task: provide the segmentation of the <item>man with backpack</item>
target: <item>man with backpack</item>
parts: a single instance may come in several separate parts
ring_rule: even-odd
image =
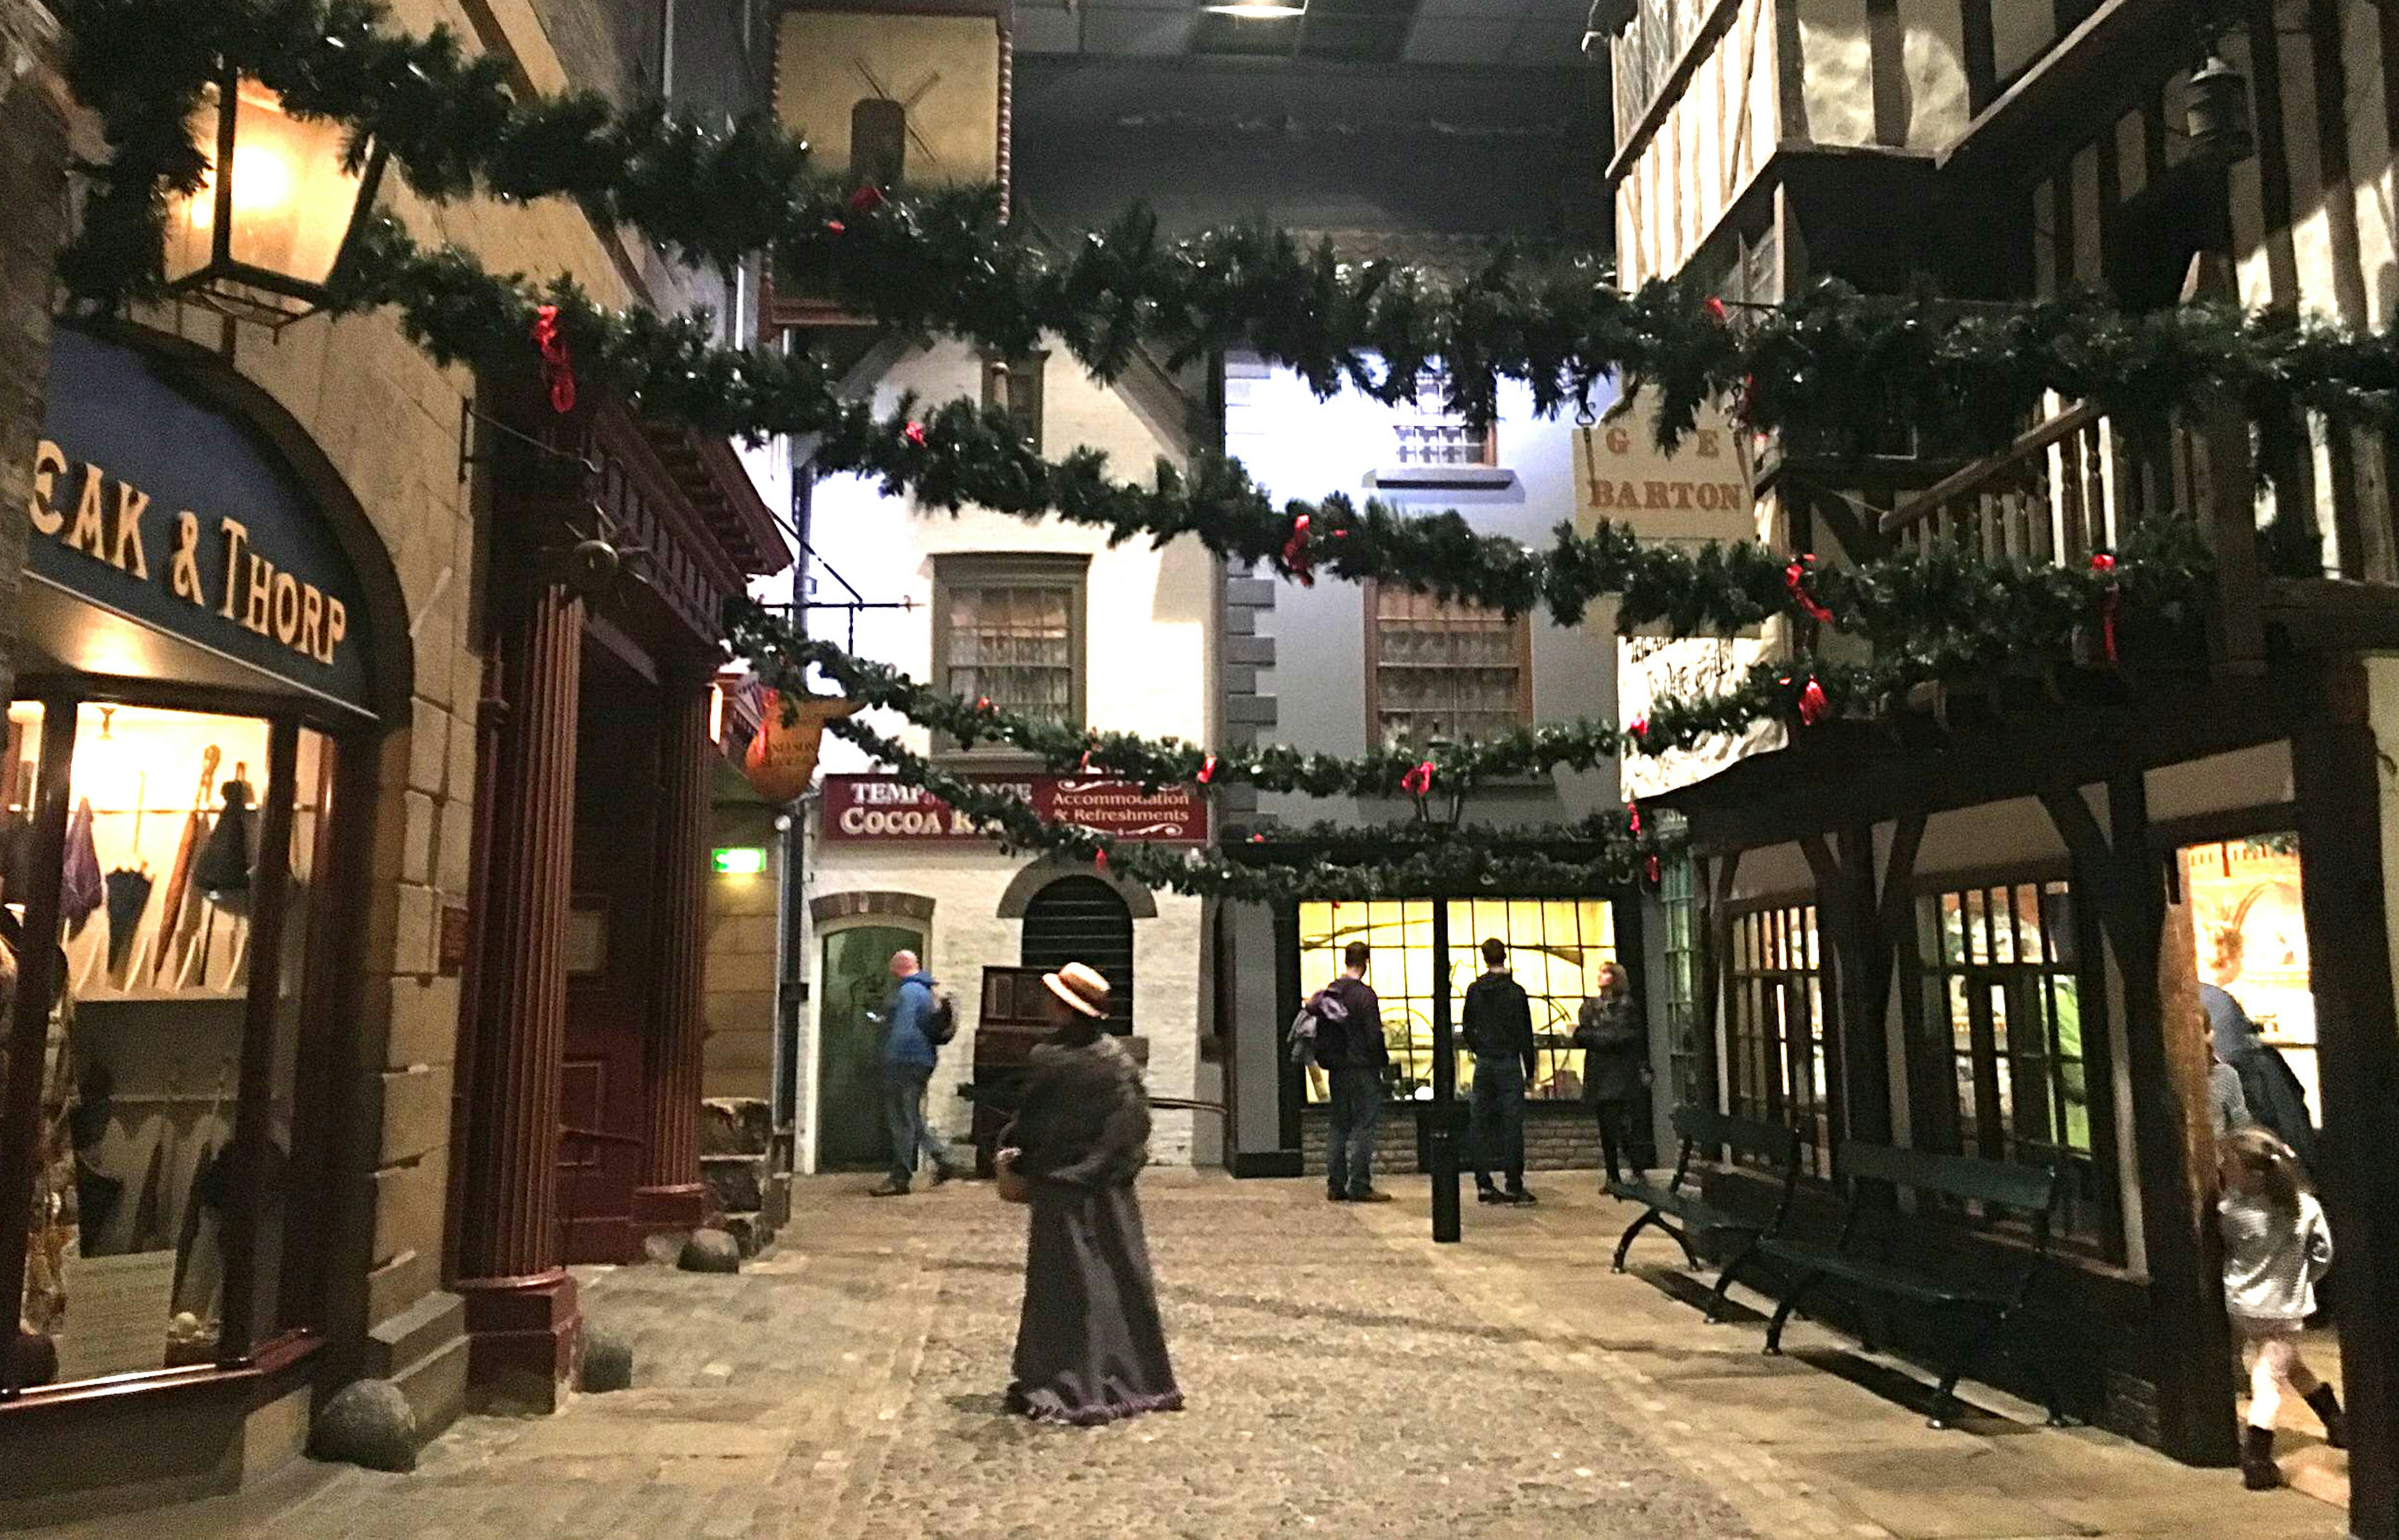
[[[902,1196],[910,1191],[919,1149],[932,1166],[934,1185],[939,1186],[956,1174],[942,1143],[928,1126],[925,1111],[927,1089],[941,1047],[956,1035],[954,1003],[936,993],[934,981],[913,952],[902,950],[892,955],[889,967],[897,982],[886,1013],[881,1060],[893,1163],[887,1182],[870,1191],[872,1196]]]
[[[1331,1101],[1327,1155],[1328,1199],[1336,1202],[1389,1203],[1392,1195],[1371,1186],[1376,1133],[1385,1101],[1385,1073],[1389,1061],[1376,993],[1364,981],[1372,952],[1364,941],[1352,941],[1345,950],[1343,973],[1311,999],[1302,1018],[1314,1020],[1313,1050],[1315,1061],[1328,1073]]]

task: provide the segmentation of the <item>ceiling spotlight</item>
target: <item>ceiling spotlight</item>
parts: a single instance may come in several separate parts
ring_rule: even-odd
[[[1205,0],[1200,8],[1209,13],[1245,18],[1287,18],[1304,16],[1307,9],[1307,0]]]

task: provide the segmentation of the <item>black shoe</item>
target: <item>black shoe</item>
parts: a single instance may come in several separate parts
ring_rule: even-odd
[[[2252,1492],[2272,1490],[2284,1484],[2272,1452],[2274,1430],[2244,1425],[2240,1463],[2244,1487]]]
[[[1478,1201],[1486,1204],[1500,1204],[1508,1201],[1497,1187],[1478,1187],[1477,1196]]]
[[[937,1164],[934,1168],[931,1179],[931,1186],[938,1188],[956,1179],[960,1174],[956,1167],[946,1164]]]
[[[1325,1196],[1328,1202],[1339,1203],[1350,1201],[1349,1195],[1343,1192],[1328,1190]]]
[[[1538,1203],[1537,1197],[1527,1190],[1521,1188],[1514,1188],[1506,1193],[1503,1201],[1511,1206],[1529,1206]]]
[[[2333,1387],[2327,1384],[2320,1385],[2304,1398],[2324,1424],[2327,1445],[2336,1450],[2347,1450],[2345,1415]]]
[[[1386,1204],[1396,1200],[1393,1195],[1385,1190],[1369,1188],[1365,1191],[1349,1196],[1346,1200],[1353,1203],[1375,1204]]]
[[[908,1184],[896,1182],[887,1180],[885,1182],[869,1190],[868,1196],[875,1197],[888,1197],[907,1196],[911,1190]]]

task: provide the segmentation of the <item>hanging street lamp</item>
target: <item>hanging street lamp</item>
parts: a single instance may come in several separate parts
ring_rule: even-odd
[[[274,331],[313,313],[327,304],[329,280],[373,210],[385,156],[379,146],[351,155],[346,128],[335,121],[297,119],[285,112],[277,94],[254,81],[232,75],[208,91],[194,119],[195,137],[210,149],[210,167],[196,192],[169,199],[165,274],[175,296],[235,318],[253,320]]]
[[[2195,156],[2212,165],[2228,166],[2248,159],[2256,149],[2248,81],[2217,53],[2212,51],[2188,82],[2185,126]]]

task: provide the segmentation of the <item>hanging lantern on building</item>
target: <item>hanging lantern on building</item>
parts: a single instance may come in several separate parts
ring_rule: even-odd
[[[301,120],[286,114],[277,94],[252,80],[232,76],[207,90],[193,120],[193,134],[210,164],[195,192],[169,197],[164,276],[175,294],[227,315],[278,328],[312,313],[326,302],[330,278],[372,211],[385,157],[380,147],[368,146],[353,156],[344,126],[329,120]]]
[[[2215,165],[2231,165],[2246,159],[2255,153],[2254,121],[2247,80],[2213,50],[2190,78],[2187,87],[2186,128],[2195,156]]]
[[[800,697],[792,701],[788,718],[782,696],[770,690],[763,695],[761,723],[742,760],[745,777],[764,800],[778,806],[796,800],[808,790],[819,760],[823,732],[827,723],[850,716],[860,709],[858,703],[836,697]]]

